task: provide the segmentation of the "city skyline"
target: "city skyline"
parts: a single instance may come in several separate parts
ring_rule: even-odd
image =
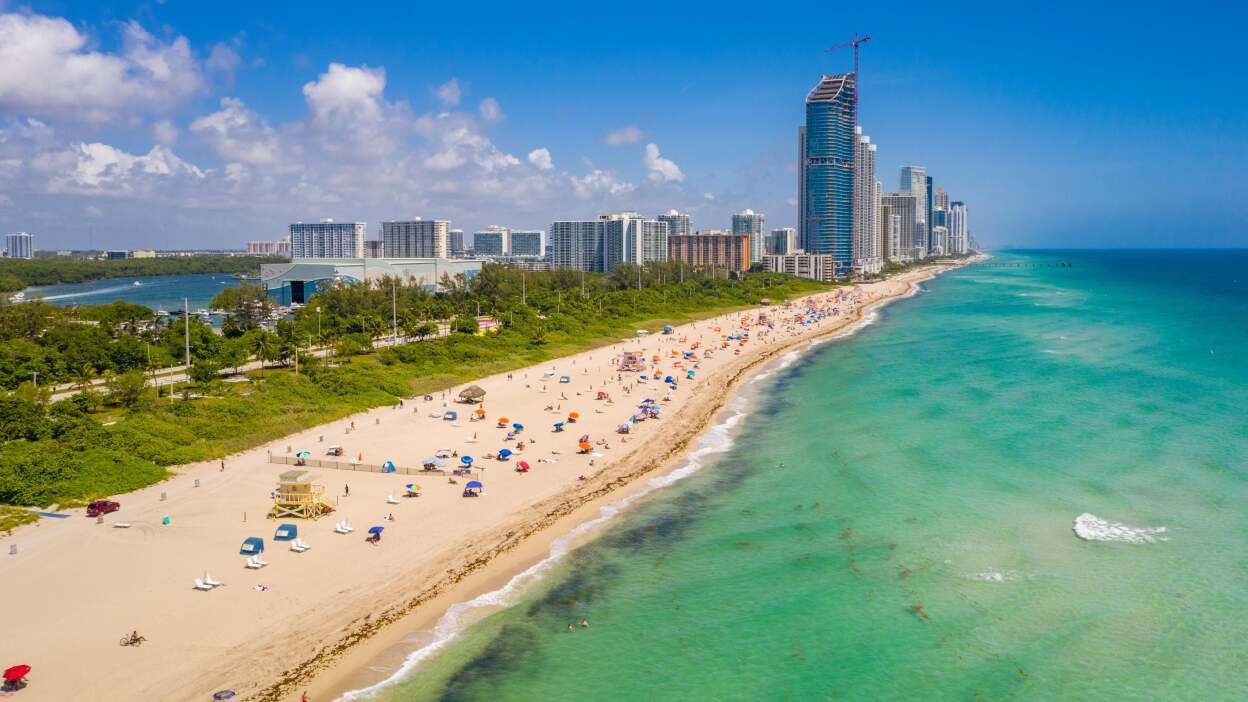
[[[451,32],[399,51],[360,40],[383,19],[368,8],[284,14],[276,5],[235,13],[212,8],[160,5],[36,3],[0,11],[0,162],[0,232],[34,232],[41,248],[241,248],[249,240],[276,240],[293,220],[388,221],[418,212],[470,232],[499,221],[517,229],[545,230],[549,222],[623,211],[689,213],[699,228],[727,227],[732,213],[748,208],[767,213],[769,227],[800,226],[793,189],[797,166],[790,131],[803,120],[791,96],[808,92],[813,77],[851,70],[848,52],[827,55],[824,49],[865,28],[874,38],[863,50],[862,125],[879,146],[877,170],[888,191],[900,165],[922,163],[954,197],[974,203],[976,238],[989,245],[1229,245],[1243,240],[1226,229],[1245,215],[1240,180],[1229,176],[1245,138],[1242,91],[1196,92],[1180,82],[1169,109],[1141,100],[1152,81],[1190,72],[1178,66],[1138,67],[1082,47],[1047,53],[1052,70],[1070,71],[1080,60],[1092,58],[1098,77],[1057,88],[1039,61],[1010,50],[1025,35],[1032,54],[1051,41],[1029,29],[1053,21],[1010,9],[978,10],[972,22],[954,6],[901,20],[886,13],[858,11],[829,23],[773,19],[762,26],[794,35],[785,46],[727,50],[718,25],[704,25],[681,46],[642,56],[607,47],[587,57],[568,47],[513,49],[519,62],[466,50]],[[503,8],[488,23],[568,32],[580,23],[540,8],[525,19]],[[1148,25],[1129,17],[1116,20],[1117,36],[1101,38],[1107,48],[1137,41]],[[438,8],[420,16],[447,28],[464,24],[455,9]],[[1223,86],[1237,84],[1224,59],[1201,62]],[[1177,59],[1190,63],[1217,52],[1214,41]],[[653,99],[628,105],[613,97],[640,90]],[[306,42],[309,35],[333,25],[331,41]],[[733,79],[705,81],[707,66]],[[1210,183],[1198,200],[1186,184]],[[64,67],[82,66],[75,83]],[[1182,233],[1166,222],[1182,217]],[[917,40],[943,34],[947,42]]]

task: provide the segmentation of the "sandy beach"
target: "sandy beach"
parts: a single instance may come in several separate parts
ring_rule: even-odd
[[[668,335],[656,334],[475,381],[485,392],[483,421],[468,421],[475,406],[454,401],[463,386],[317,427],[218,462],[178,466],[176,477],[141,491],[114,497],[123,507],[99,523],[77,509],[69,519],[44,519],[3,539],[6,554],[0,561],[0,601],[6,602],[0,661],[32,665],[31,686],[15,695],[20,700],[208,700],[215,690],[234,689],[241,699],[296,700],[305,689],[318,702],[379,680],[450,605],[492,590],[546,555],[552,541],[640,485],[638,478],[671,469],[731,397],[737,385],[778,354],[845,328],[870,308],[911,293],[913,286],[951,266],[930,266],[881,282],[819,294],[782,306],[744,311],[677,327]],[[270,461],[304,449],[320,461],[334,444],[365,465],[393,461],[401,470],[416,467],[440,450],[474,456],[472,476],[411,475],[313,468],[336,511],[318,520],[267,519],[278,474],[293,467]],[[238,549],[246,537],[264,538],[266,568],[247,569]],[[278,523],[294,523],[310,549],[297,553],[273,536]],[[661,407],[658,417],[637,423],[626,436],[617,431],[647,397]],[[646,372],[621,372],[617,362],[626,350],[644,355]],[[118,640],[135,629],[148,639],[141,647],[121,646]],[[484,483],[481,497],[462,496],[468,479]],[[193,583],[208,575],[224,584],[202,592]],[[379,545],[365,542],[366,530],[384,526]],[[420,484],[420,497],[404,497],[407,482]],[[506,462],[486,457],[502,449],[515,452]],[[347,520],[355,532],[335,534],[335,524]],[[578,453],[580,436],[589,435],[589,452]],[[661,380],[669,374],[679,381],[673,392]],[[748,330],[749,340],[723,340]],[[513,422],[525,428],[509,440]],[[827,314],[813,320],[811,308]]]

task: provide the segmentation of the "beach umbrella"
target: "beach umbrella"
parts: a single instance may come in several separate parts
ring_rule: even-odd
[[[485,411],[482,407],[478,407],[474,412],[479,416],[483,416],[485,415]]]
[[[232,698],[236,696],[235,692],[231,690],[221,690],[213,693],[213,700],[216,701],[227,700]]]
[[[562,430],[565,424],[564,422],[559,422],[554,424],[554,428],[557,430]]]
[[[530,470],[530,465],[525,461],[519,461],[517,465],[519,469],[526,470]]]
[[[503,449],[499,451],[499,455],[500,459],[505,460],[512,455],[512,451],[509,449]]]
[[[512,428],[517,431],[521,431],[524,427],[523,424],[517,423],[513,423]]]
[[[569,415],[568,415],[570,419],[578,419],[580,415],[579,414],[579,413],[574,411],[569,413]]]
[[[297,458],[307,458],[311,456],[310,452],[306,450],[301,450],[295,454]]]
[[[592,448],[591,444],[587,442],[580,442],[579,447],[582,451],[589,452]]]
[[[673,377],[669,375],[664,378],[664,382],[669,384],[674,382]]]
[[[419,491],[420,486],[414,483],[405,484],[405,489],[413,491]]]
[[[374,526],[369,528],[368,533],[371,534],[381,534],[385,528],[381,526]]]
[[[6,682],[14,682],[20,680],[28,675],[31,670],[31,666],[23,664],[21,665],[13,666],[4,671],[3,677]]]
[[[498,421],[499,423],[504,425],[510,422],[510,420],[506,417],[500,417]]]
[[[466,489],[483,489],[483,484],[479,481],[474,480],[469,482],[465,485]]]
[[[467,466],[472,464],[473,460],[473,456],[465,455],[460,457],[461,463]]]
[[[578,442],[584,443],[589,441],[589,436],[590,435],[586,434],[581,436],[578,440]]]

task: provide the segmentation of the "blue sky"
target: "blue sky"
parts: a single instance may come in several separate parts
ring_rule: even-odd
[[[879,175],[887,190],[896,188],[900,165],[919,164],[971,212],[971,233],[986,244],[1032,246],[1247,246],[1248,93],[1241,50],[1248,10],[1209,4],[1072,4],[1035,10],[993,4],[921,3],[855,11],[842,4],[710,3],[544,6],[484,2],[387,7],[374,3],[33,2],[24,6],[0,1],[0,230],[33,230],[40,248],[103,246],[238,246],[248,239],[280,237],[289,222],[323,217],[370,222],[413,215],[448,219],[468,232],[492,223],[543,230],[551,221],[631,208],[651,215],[673,207],[692,212],[696,228],[726,228],[731,213],[749,207],[767,214],[767,226],[796,226],[796,134],[806,93],[822,73],[849,69],[850,54],[823,51],[859,31],[874,37],[863,51],[862,122],[879,149]]]

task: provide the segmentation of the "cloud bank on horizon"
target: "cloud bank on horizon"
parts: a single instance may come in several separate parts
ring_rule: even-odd
[[[387,93],[388,77],[385,67],[331,62],[302,86],[303,116],[293,120],[273,122],[231,91],[236,71],[245,70],[240,41],[196,48],[181,34],[161,39],[134,19],[120,25],[120,47],[113,52],[97,49],[97,39],[66,19],[27,12],[0,13],[0,188],[3,226],[42,233],[40,245],[88,246],[81,234],[84,223],[98,222],[104,235],[95,245],[164,246],[168,240],[150,232],[126,238],[109,226],[152,229],[157,219],[176,230],[173,246],[236,247],[248,239],[281,237],[288,222],[327,216],[368,221],[413,216],[448,219],[470,230],[491,221],[520,226],[543,226],[551,220],[628,209],[663,211],[671,207],[693,210],[713,200],[703,189],[685,187],[686,175],[649,135],[629,124],[602,137],[605,144],[636,151],[637,181],[580,155],[555,153],[542,143],[517,156],[496,145],[491,132],[507,119],[502,103],[491,95],[469,104],[470,87],[453,76],[429,86],[434,109],[419,111],[409,101]],[[216,99],[215,109],[188,114],[208,99]]]

